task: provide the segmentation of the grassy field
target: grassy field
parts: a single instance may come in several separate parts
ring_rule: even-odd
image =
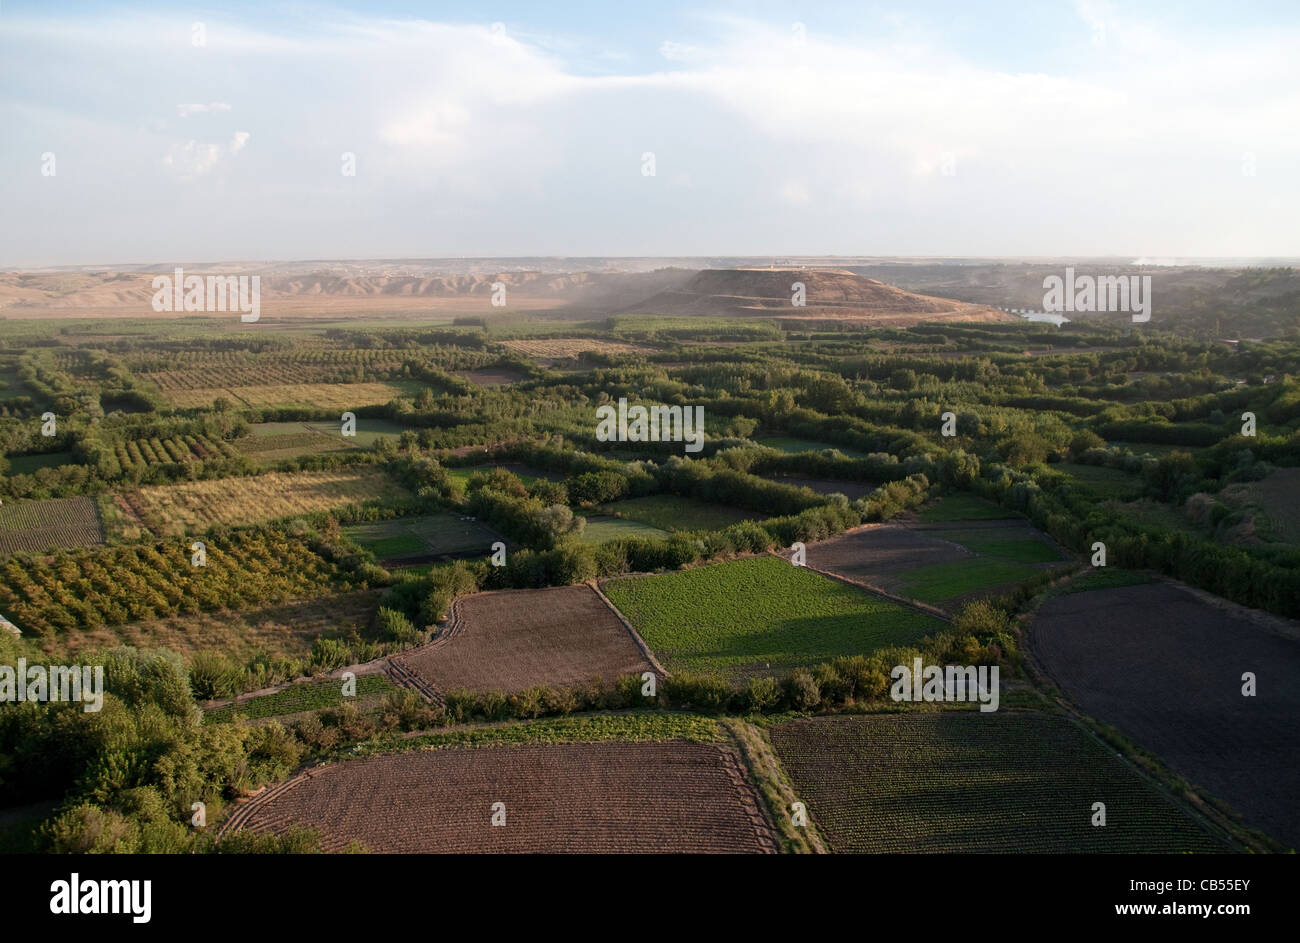
[[[659,575],[610,580],[602,588],[669,669],[746,675],[769,671],[777,672],[843,655],[866,653],[882,647],[910,644],[942,627],[941,622],[773,557],[760,557]]]
[[[202,530],[215,523],[244,524],[293,516],[384,498],[407,497],[408,492],[381,472],[370,469],[337,469],[293,474],[273,472],[255,476],[190,482],[175,485],[148,487],[124,495],[123,499],[143,524],[159,535],[178,534]]]
[[[1042,563],[1059,561],[1062,557],[1052,545],[1018,528],[970,528],[946,529],[941,532],[943,538],[959,544],[976,553],[1018,563]]]
[[[1015,513],[1002,509],[997,505],[969,493],[957,492],[945,496],[936,503],[922,510],[919,514],[919,520],[924,523],[941,523],[980,520],[999,520],[1017,517]]]
[[[73,455],[69,452],[51,452],[39,454],[11,456],[7,459],[9,463],[8,475],[31,474],[41,468],[53,468],[71,463]]]
[[[679,496],[661,494],[613,502],[599,507],[599,511],[666,531],[707,530],[719,530],[744,520],[760,520],[766,515]]]
[[[1079,486],[1105,499],[1126,499],[1134,497],[1142,488],[1142,480],[1136,476],[1117,469],[1098,466],[1068,463],[1051,466],[1054,470],[1064,473]]]
[[[300,712],[340,706],[346,703],[358,703],[372,700],[397,689],[383,673],[356,677],[356,696],[345,698],[342,694],[343,680],[337,679],[321,682],[298,682],[277,693],[247,699],[205,712],[204,717],[207,723],[224,723],[232,721],[237,713],[251,719],[277,717]]]
[[[608,517],[588,517],[586,526],[579,539],[584,544],[596,544],[627,537],[641,537],[654,539],[669,536],[667,531],[633,520]]]
[[[852,448],[828,442],[801,439],[790,437],[776,436],[760,437],[754,441],[760,445],[780,451],[793,454],[834,449],[851,458],[864,458],[866,453]]]
[[[1105,747],[1063,716],[1024,712],[943,711],[795,720],[772,728],[772,742],[811,818],[836,852],[847,853],[1047,853],[1224,852],[1230,848]],[[1093,802],[1105,802],[1106,826],[1092,826]]]
[[[343,528],[343,533],[353,539],[380,559],[386,559],[429,554],[444,554],[451,555],[476,552],[486,555],[490,553],[492,543],[501,538],[476,521],[462,521],[458,515],[447,514],[425,516],[349,525]]]
[[[899,580],[902,593],[913,599],[929,603],[941,603],[994,587],[1021,581],[1037,575],[1042,571],[1025,564],[982,557],[972,559],[934,564],[915,568]]]

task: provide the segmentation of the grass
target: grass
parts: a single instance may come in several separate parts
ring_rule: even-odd
[[[1135,476],[1118,469],[1098,466],[1069,463],[1063,463],[1049,467],[1067,475],[1078,486],[1106,499],[1123,499],[1133,497],[1141,487],[1141,481]]]
[[[740,521],[762,519],[761,515],[722,505],[713,504],[686,497],[660,494],[618,501],[599,507],[602,512],[665,531],[705,531],[720,530]]]
[[[9,468],[7,475],[32,474],[40,468],[52,468],[72,463],[72,452],[60,451],[40,454],[8,456]]]
[[[1111,567],[1096,568],[1054,589],[1050,595],[1065,595],[1096,590],[1148,584],[1156,581],[1153,577],[1143,572]]]
[[[531,722],[491,727],[477,727],[410,738],[397,737],[371,741],[349,750],[343,758],[380,753],[389,753],[407,750],[526,744],[593,743],[609,741],[658,742],[678,739],[697,743],[716,742],[724,738],[717,720],[692,714],[626,712],[626,713],[544,719]]]
[[[357,703],[365,699],[387,694],[398,689],[382,673],[356,677],[356,696],[345,698],[342,694],[343,680],[337,679],[321,682],[304,682],[296,683],[279,692],[245,700],[204,712],[205,721],[212,723],[231,723],[238,714],[250,719],[276,717],[300,712],[341,706],[345,703]]]
[[[935,504],[922,510],[919,515],[919,520],[924,523],[940,523],[981,520],[1003,520],[1018,517],[1015,513],[1005,510],[993,503],[968,493],[960,492],[944,496]]]
[[[713,673],[751,674],[757,671],[781,671],[843,655],[867,653],[882,647],[911,644],[943,626],[939,621],[773,557],[757,557],[729,563],[709,565],[667,574],[611,580],[602,588],[671,670]]]
[[[628,537],[638,537],[654,539],[669,536],[667,531],[634,520],[602,517],[588,518],[587,523],[579,539],[583,544],[597,544]]]
[[[452,481],[460,483],[463,487],[474,473],[481,472],[488,472],[496,468],[501,468],[514,474],[526,485],[530,485],[544,477],[539,474],[531,474],[520,466],[508,465],[476,465],[474,466],[448,467],[447,471]]]
[[[780,451],[793,454],[824,451],[829,449],[836,450],[848,457],[860,459],[866,457],[866,453],[852,448],[827,442],[779,436],[767,436],[754,440],[760,445]]]
[[[1040,570],[1025,564],[982,557],[972,559],[926,565],[910,571],[900,582],[901,591],[910,598],[929,603],[940,603],[984,590],[1017,582],[1039,575]]]
[[[1032,536],[1008,536],[1005,529],[962,529],[943,531],[943,538],[959,544],[976,553],[1021,563],[1034,563],[1055,562],[1061,560],[1061,556],[1054,547],[1045,541]]]
[[[499,539],[494,533],[475,521],[464,521],[454,514],[437,514],[425,516],[351,525],[342,528],[343,533],[371,552],[379,559],[383,559],[422,554],[457,554],[475,552],[490,553],[492,543]]]
[[[345,469],[291,473],[270,472],[262,475],[191,482],[167,486],[145,487],[123,497],[144,525],[160,535],[199,531],[215,523],[247,524],[305,514],[379,499],[408,497],[409,493],[382,472],[371,469]]]

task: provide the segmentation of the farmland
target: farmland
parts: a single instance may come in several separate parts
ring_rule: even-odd
[[[946,510],[957,518],[951,523],[871,526],[807,547],[807,565],[917,600],[952,608],[969,599],[995,592],[1040,575],[1044,569],[1064,562],[1059,552],[1024,522],[989,519],[983,507],[969,506]]]
[[[608,581],[601,587],[669,669],[744,675],[781,670],[842,655],[864,653],[883,647],[908,645],[941,626],[937,620],[774,558],[762,557],[661,575]]]
[[[332,471],[285,474],[273,472],[260,475],[144,488],[124,494],[120,500],[134,517],[160,536],[199,532],[214,524],[244,524],[312,513],[352,504],[405,497],[407,492],[380,471],[340,469]]]
[[[1300,398],[1293,340],[1254,341],[1239,351],[1121,324],[951,323],[882,328],[835,317],[661,317],[654,299],[649,316],[603,309],[599,291],[567,311],[491,310],[487,276],[335,275],[353,294],[331,299],[316,277],[282,279],[308,293],[257,325],[233,317],[0,319],[0,611],[21,633],[0,632],[0,665],[21,658],[106,665],[110,692],[98,717],[51,705],[0,711],[0,812],[44,804],[31,847],[53,851],[311,850],[288,826],[319,824],[327,851],[362,842],[375,850],[1000,851],[1275,851],[1295,845],[1295,639],[1282,628],[1300,609],[1300,554],[1293,534]],[[912,661],[1002,667],[998,713],[890,701],[889,668]],[[610,442],[597,432],[596,406],[621,398],[704,409],[707,433],[698,452],[655,440]],[[0,295],[29,293],[47,275],[0,276]],[[107,293],[145,291],[148,280],[131,273],[101,283]],[[361,664],[357,699],[344,700],[335,674]],[[643,273],[646,289],[695,276],[673,268]],[[193,830],[185,810],[206,801],[214,829]],[[1163,442],[1151,457],[1106,445],[1117,440]],[[505,829],[486,823],[491,801],[508,804]],[[810,828],[791,824],[790,802],[808,803]],[[566,280],[532,272],[516,275],[560,292]],[[1107,544],[1108,567],[1088,568],[1094,541]],[[1088,824],[1094,801],[1107,802],[1107,828]],[[1256,437],[1239,435],[1244,410],[1260,417]],[[1243,673],[1256,673],[1257,695],[1241,697]],[[342,435],[343,412],[356,412],[356,436]],[[371,298],[396,304],[378,317]]]
[[[397,689],[382,673],[357,676],[355,694],[350,698],[342,695],[343,681],[338,679],[320,682],[298,682],[279,692],[245,699],[205,711],[204,717],[206,723],[230,723],[238,714],[252,720],[277,717],[350,703],[365,704]]]
[[[271,384],[250,386],[166,390],[163,394],[169,404],[178,408],[211,408],[220,398],[246,407],[291,407],[347,410],[386,403],[402,395],[405,390],[400,384],[368,382],[339,384],[322,383]]]
[[[622,622],[587,585],[543,589],[481,593],[455,601],[447,628],[432,642],[395,658],[439,693],[464,690],[513,692],[540,686],[566,687],[600,678],[607,680],[652,669]]]
[[[513,351],[531,357],[549,359],[564,359],[580,357],[583,353],[592,352],[603,354],[636,354],[654,350],[644,346],[593,338],[578,338],[535,339],[518,339],[502,341],[503,345]]]
[[[771,728],[772,742],[810,816],[835,851],[849,853],[1074,853],[1222,852],[1229,846],[1064,717],[1036,713],[948,711],[944,712],[815,718],[791,721]],[[1094,802],[1105,802],[1106,826],[1093,826]]]
[[[608,853],[775,852],[778,846],[737,754],[722,744],[673,742],[649,743],[607,742],[443,749],[376,756],[312,770],[248,810],[241,810],[240,828],[279,831],[296,824],[319,828],[325,851],[344,851],[353,841],[379,853]],[[505,817],[492,824],[494,810]]]
[[[1031,652],[1051,678],[1088,713],[1118,728],[1140,746],[1161,756],[1180,775],[1228,802],[1251,822],[1290,846],[1300,845],[1300,818],[1294,798],[1300,785],[1300,730],[1294,721],[1300,710],[1300,633],[1290,624],[1205,600],[1177,585],[1161,582],[1061,595],[1046,602],[1037,613],[1031,634]],[[1258,672],[1259,688],[1253,696],[1243,696],[1243,673]]]
[[[113,625],[105,624],[49,640],[58,650],[75,655],[126,644],[144,650],[163,649],[189,657],[201,652],[217,652],[245,662],[261,655],[307,658],[316,638],[341,639],[360,634],[368,626],[377,607],[379,591],[373,589],[330,591],[333,587],[324,586],[325,593],[278,602],[244,604],[236,601],[237,610],[215,609],[195,613],[164,615]]]
[[[101,544],[105,537],[94,501],[85,497],[72,498],[25,502],[0,506],[0,555],[22,552],[38,552],[54,547],[73,548]]]
[[[686,497],[656,495],[624,500],[600,506],[599,510],[607,514],[643,524],[665,531],[712,530],[722,529],[737,522],[762,516],[722,505],[713,504]]]
[[[354,578],[300,542],[289,542],[274,535],[240,533],[225,541],[213,541],[206,549],[206,564],[193,567],[190,547],[179,541],[84,550],[21,565],[11,557],[0,564],[0,611],[27,633],[40,637],[179,614],[248,607],[263,603],[282,602],[330,587],[347,588]]]
[[[383,561],[416,561],[464,555],[487,555],[499,536],[475,521],[461,520],[457,515],[442,514],[396,519],[379,522],[348,525],[342,532]]]

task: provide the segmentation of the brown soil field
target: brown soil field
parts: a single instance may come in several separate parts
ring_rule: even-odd
[[[40,552],[53,547],[68,548],[99,545],[105,541],[99,515],[93,498],[79,496],[70,498],[15,502],[0,506],[0,556],[23,551]]]
[[[851,500],[865,496],[875,490],[876,485],[864,482],[840,480],[808,478],[789,475],[764,476],[772,481],[787,485],[808,487],[820,494],[842,493]]]
[[[618,616],[586,584],[530,590],[493,591],[462,597],[453,603],[448,626],[435,641],[393,659],[441,693],[459,690],[514,692],[541,685],[565,687],[600,678],[608,681],[620,676],[654,670]]]
[[[863,528],[823,542],[808,545],[806,559],[809,565],[851,579],[888,588],[896,575],[905,574],[915,568],[932,564],[953,562],[971,558],[975,555],[962,547],[911,528],[893,524],[883,524]]]
[[[736,752],[718,744],[608,742],[445,749],[379,756],[312,769],[234,812],[233,828],[278,832],[299,824],[319,830],[326,851],[342,851],[355,840],[376,853],[775,853],[779,847]],[[493,804],[505,803],[505,826],[492,826]]]
[[[1247,821],[1290,847],[1300,847],[1300,656],[1300,634],[1288,624],[1166,582],[1069,594],[1050,599],[1036,612],[1028,647],[1037,664],[1087,713],[1114,726],[1188,780],[1231,804]],[[1242,695],[1243,672],[1255,672],[1259,689],[1253,698]]]
[[[203,650],[218,650],[236,657],[250,657],[260,651],[295,657],[305,656],[318,636],[345,637],[354,631],[361,633],[365,631],[377,606],[381,590],[366,590],[234,612],[208,612],[70,633],[56,640],[63,650],[72,653],[125,645],[147,648],[164,648],[186,655]]]

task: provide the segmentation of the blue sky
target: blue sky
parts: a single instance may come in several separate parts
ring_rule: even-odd
[[[0,2],[0,202],[0,266],[218,260],[459,256],[752,254],[1257,256],[1300,255],[1300,5],[1289,3],[1112,4],[1099,0],[1029,3],[422,4],[418,3],[166,4]]]

